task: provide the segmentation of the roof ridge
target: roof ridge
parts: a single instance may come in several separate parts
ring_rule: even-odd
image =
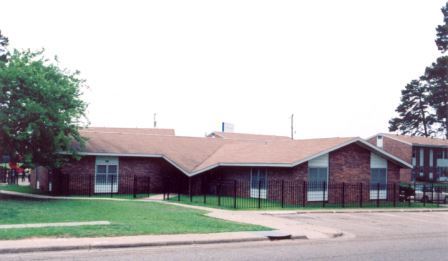
[[[221,144],[217,147],[218,148],[211,153],[211,154],[206,157],[200,162],[193,167],[191,172],[197,171],[196,170],[196,168],[206,161],[214,155],[220,150],[227,145],[238,143],[238,142],[227,143],[225,142],[221,142]],[[240,142],[243,143],[247,143],[245,142]]]

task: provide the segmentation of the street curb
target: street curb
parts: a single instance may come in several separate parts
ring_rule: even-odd
[[[201,240],[190,240],[176,241],[154,242],[128,243],[104,244],[99,244],[97,245],[93,244],[83,245],[61,246],[34,247],[22,248],[10,248],[0,249],[0,254],[13,254],[20,253],[43,252],[59,251],[82,250],[105,249],[126,248],[149,247],[173,246],[188,245],[222,244],[229,243],[257,242],[262,241],[282,241],[280,240],[271,240],[266,237],[256,237],[252,238],[230,239]],[[293,236],[289,239],[283,239],[283,241],[288,240],[297,240],[308,239],[308,237],[303,235],[304,236]],[[336,234],[332,237],[338,237]]]
[[[327,210],[305,211],[268,211],[260,213],[260,214],[265,215],[279,215],[300,214],[327,214],[350,213],[403,213],[410,212],[408,213],[437,212],[448,212],[448,208],[439,208],[437,209],[388,209],[366,210]]]

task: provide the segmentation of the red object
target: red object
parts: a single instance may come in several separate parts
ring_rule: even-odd
[[[17,169],[18,168],[17,163],[13,162],[9,162],[9,167],[12,169]]]
[[[24,171],[24,169],[19,167],[16,169],[18,174],[22,174]]]

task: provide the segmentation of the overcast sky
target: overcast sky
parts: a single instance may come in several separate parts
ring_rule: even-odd
[[[366,136],[387,131],[388,120],[395,115],[394,111],[399,102],[400,90],[411,80],[419,77],[428,66],[440,55],[434,43],[436,26],[442,23],[441,8],[447,0],[388,0],[266,1],[130,1],[37,1],[3,0],[0,5],[0,29],[10,40],[10,48],[46,48],[48,56],[57,54],[64,67],[80,70],[90,87],[83,96],[89,104],[88,115],[92,126],[123,127],[153,127],[153,113],[157,113],[158,127],[175,128],[178,135],[198,136],[219,129],[222,121],[234,123],[236,132],[290,135],[290,114],[295,113],[295,138],[346,136]]]

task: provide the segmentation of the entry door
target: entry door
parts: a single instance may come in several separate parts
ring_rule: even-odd
[[[118,193],[118,182],[119,184],[118,175],[118,158],[114,157],[97,157],[96,161],[95,182],[95,190],[94,188],[95,193]]]
[[[266,169],[262,169],[254,168],[252,169],[251,170],[251,181],[250,196],[254,198],[258,198],[259,197],[265,199],[266,199],[267,195],[267,173]]]

